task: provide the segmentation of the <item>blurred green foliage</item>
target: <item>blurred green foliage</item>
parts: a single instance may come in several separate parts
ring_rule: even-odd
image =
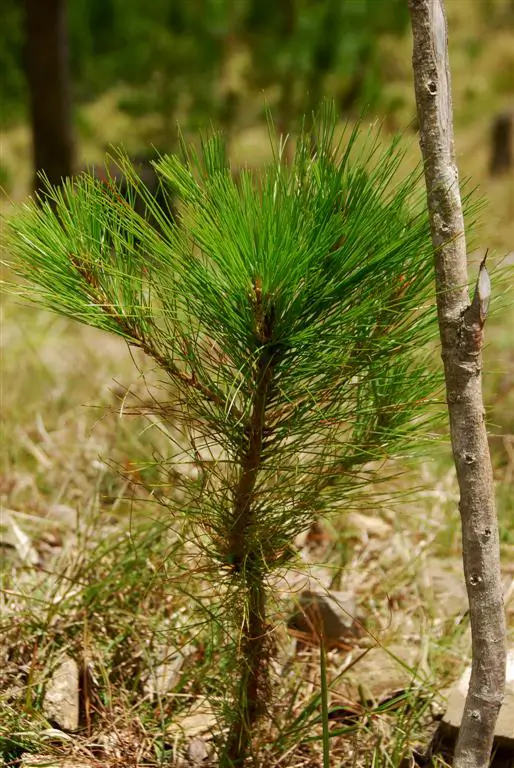
[[[26,87],[22,64],[23,36],[23,23],[21,3],[16,0],[4,0],[0,6],[0,70],[2,74],[0,78],[0,118],[3,124],[8,118],[12,119],[23,115],[26,107]]]
[[[235,53],[244,53],[248,62],[244,83],[250,89],[276,91],[280,117],[285,122],[291,122],[298,113],[315,108],[323,94],[326,75],[335,75],[341,85],[341,106],[346,111],[351,106],[373,105],[379,95],[381,79],[376,43],[378,34],[403,34],[409,20],[405,0],[254,0],[151,0],[68,0],[67,6],[71,65],[76,101],[81,102],[96,98],[103,92],[118,85],[132,85],[131,95],[124,97],[122,107],[136,114],[155,113],[175,119],[178,109],[192,121],[207,116],[225,126],[234,118],[238,102],[232,88],[225,86]],[[2,120],[4,124],[24,116],[26,109],[26,87],[23,69],[23,4],[18,0],[3,0],[0,18],[0,99],[3,106]]]
[[[254,64],[253,72],[256,83],[262,88],[278,82],[283,86],[283,98],[292,101],[292,113],[300,114],[315,109],[323,94],[324,79],[331,73],[337,75],[339,80],[339,98],[344,112],[355,104],[370,106],[375,104],[379,96],[381,81],[380,63],[378,57],[377,41],[381,34],[402,35],[408,27],[408,9],[404,0],[385,0],[381,3],[374,0],[283,0],[278,4],[273,0],[249,0],[246,30]]]

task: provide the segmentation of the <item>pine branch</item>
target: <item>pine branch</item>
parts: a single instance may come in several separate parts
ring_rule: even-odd
[[[69,259],[91,290],[91,298],[112,320],[129,343],[139,348],[155,361],[172,379],[187,387],[195,390],[207,400],[220,408],[225,408],[225,399],[211,388],[199,381],[194,371],[189,375],[179,369],[169,356],[162,353],[154,342],[159,338],[159,330],[151,318],[146,319],[148,326],[143,335],[139,324],[113,306],[103,288],[94,271],[89,268],[87,260],[69,254]],[[237,419],[241,417],[238,409],[233,409],[233,416]]]

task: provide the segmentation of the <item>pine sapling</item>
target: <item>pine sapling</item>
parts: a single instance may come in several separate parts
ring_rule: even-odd
[[[18,291],[52,310],[120,336],[152,358],[173,384],[174,399],[168,406],[180,435],[180,449],[198,474],[176,473],[183,493],[178,503],[170,489],[168,505],[191,521],[215,578],[233,659],[226,741],[220,757],[222,766],[242,766],[252,753],[252,738],[270,700],[271,621],[267,607],[270,574],[291,562],[294,538],[318,516],[339,508],[373,479],[384,459],[415,450],[424,441],[440,381],[430,367],[431,346],[437,331],[431,292],[430,232],[417,173],[397,181],[402,155],[396,143],[383,150],[378,139],[355,129],[336,142],[334,112],[327,106],[315,126],[316,136],[301,136],[292,166],[277,157],[258,175],[244,169],[235,182],[220,136],[204,141],[199,152],[183,147],[181,156],[163,156],[154,167],[179,202],[174,219],[167,215],[144,188],[127,159],[117,158],[134,196],[143,196],[157,228],[150,225],[118,192],[115,184],[103,183],[86,175],[60,189],[48,189],[49,200],[29,203],[8,224],[8,245],[14,269],[27,281]]]

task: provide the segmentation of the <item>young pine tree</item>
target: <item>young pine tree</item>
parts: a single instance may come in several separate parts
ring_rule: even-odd
[[[163,156],[155,166],[163,181],[181,202],[175,219],[166,217],[142,186],[126,158],[118,158],[134,197],[141,194],[159,227],[149,225],[118,192],[115,184],[105,184],[86,175],[60,189],[48,190],[49,200],[25,204],[23,212],[9,223],[8,244],[15,270],[27,280],[24,295],[55,311],[120,336],[152,358],[171,381],[177,399],[172,408],[182,429],[183,446],[199,469],[201,479],[183,479],[184,492],[176,511],[189,516],[217,577],[235,655],[231,708],[221,765],[241,767],[250,753],[255,725],[265,710],[269,693],[270,622],[266,607],[268,575],[291,559],[293,538],[318,516],[341,506],[356,487],[375,479],[376,462],[413,448],[424,433],[438,382],[429,365],[431,344],[437,329],[431,291],[432,253],[422,189],[418,195],[418,173],[396,182],[402,157],[396,145],[382,151],[377,140],[361,137],[358,128],[338,144],[334,138],[335,118],[328,107],[316,126],[316,156],[311,156],[311,136],[302,136],[291,168],[277,158],[258,176],[244,170],[235,182],[219,136],[204,142],[199,153],[183,148],[183,158]],[[198,444],[211,451],[208,461]]]

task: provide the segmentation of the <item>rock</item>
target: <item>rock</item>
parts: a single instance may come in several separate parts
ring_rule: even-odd
[[[392,529],[391,525],[386,522],[376,515],[365,515],[356,511],[352,511],[346,517],[345,524],[348,531],[358,530],[364,539],[373,536],[379,538],[390,538]]]
[[[300,593],[297,603],[300,609],[288,621],[289,628],[307,635],[308,639],[317,643],[320,636],[324,636],[326,647],[336,647],[343,638],[357,635],[355,620],[357,612],[355,597],[353,593],[345,592],[326,591],[309,589]]]
[[[39,556],[27,534],[19,527],[14,518],[16,513],[9,510],[2,506],[0,509],[0,551],[11,548],[15,550],[20,561],[26,565],[33,566],[39,564]]]
[[[438,616],[447,617],[462,614],[468,609],[468,600],[461,560],[453,559],[443,560],[431,557],[426,560],[419,574],[419,586],[423,599],[427,603],[437,606]]]
[[[143,684],[143,688],[146,695],[152,699],[164,696],[174,690],[180,678],[182,668],[185,661],[189,654],[193,652],[193,648],[189,645],[182,649],[167,650],[167,653],[161,653],[160,658],[150,671],[147,678]]]
[[[65,731],[76,731],[79,726],[79,671],[77,663],[65,654],[53,672],[47,684],[43,702],[43,713],[48,720],[54,723],[61,729]]]
[[[305,562],[312,562],[314,559],[317,563],[323,560],[323,554],[331,544],[332,540],[332,536],[327,526],[320,521],[314,520],[309,527],[296,536],[294,540],[294,544],[301,558]]]
[[[415,682],[416,672],[419,668],[419,648],[415,646],[391,645],[387,647],[375,646],[366,651],[355,651],[355,660],[348,672],[343,675],[333,691],[335,698],[340,697],[345,701],[359,701],[361,697],[361,691],[365,691],[366,697],[372,701],[378,702],[391,693],[408,688]]]
[[[270,582],[271,589],[276,593],[284,593],[285,595],[296,594],[306,591],[321,591],[328,590],[335,574],[333,568],[320,565],[306,565],[298,568],[289,568],[278,574],[274,574]]]
[[[195,737],[190,742],[187,749],[187,756],[191,764],[195,766],[205,764],[210,759],[212,751],[211,747],[207,744],[205,740],[199,737]]]
[[[50,507],[50,517],[55,520],[60,524],[73,531],[77,529],[79,516],[78,509],[65,504],[55,504]]]
[[[167,731],[167,736],[174,737],[180,735],[185,737],[191,739],[210,732],[217,726],[217,718],[210,704],[206,698],[198,698],[188,712],[180,715],[173,721]]]
[[[503,748],[510,748],[514,759],[514,648],[508,651],[507,662],[505,698],[499,714],[495,730],[495,743]],[[449,693],[447,710],[442,722],[449,735],[456,737],[461,721],[471,673],[471,667],[468,667]]]

